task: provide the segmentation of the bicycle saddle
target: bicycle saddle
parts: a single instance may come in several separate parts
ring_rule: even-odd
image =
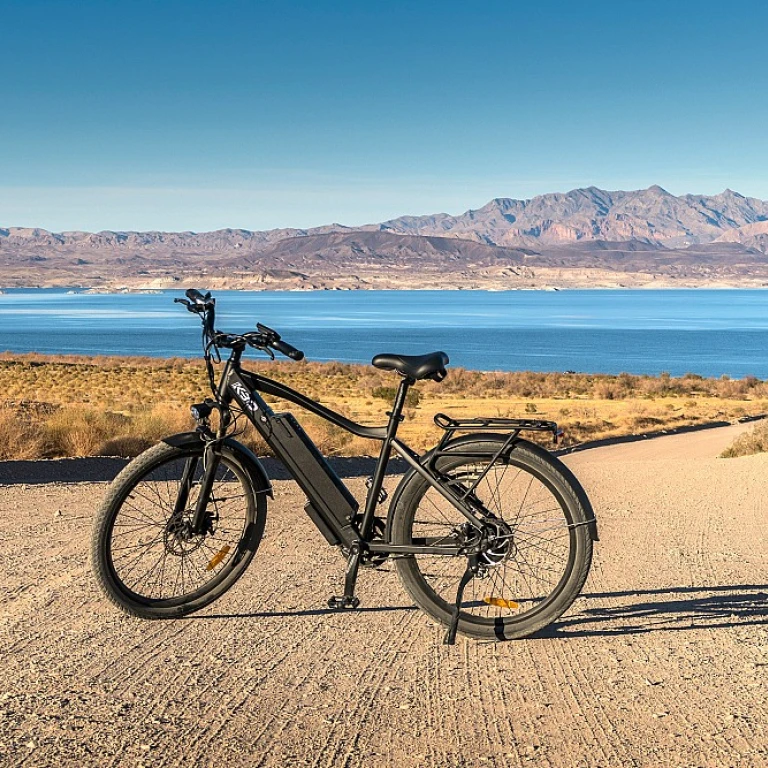
[[[445,367],[449,362],[448,356],[442,350],[424,355],[412,356],[392,354],[380,354],[375,356],[372,361],[372,366],[385,370],[394,370],[414,380],[420,380],[428,378],[441,382],[447,375]]]

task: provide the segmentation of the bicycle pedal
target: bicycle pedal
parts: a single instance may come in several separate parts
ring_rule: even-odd
[[[333,610],[355,610],[360,604],[359,598],[342,596],[343,597],[332,596],[328,601],[328,607]]]

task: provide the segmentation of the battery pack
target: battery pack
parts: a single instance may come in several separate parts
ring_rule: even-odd
[[[292,475],[311,503],[314,513],[322,519],[329,528],[329,521],[335,521],[337,525],[343,528],[349,526],[351,517],[357,512],[359,504],[291,413],[278,413],[271,418],[271,431],[268,440],[270,446]]]

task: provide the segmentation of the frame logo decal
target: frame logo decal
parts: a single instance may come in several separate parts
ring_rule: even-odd
[[[257,404],[252,399],[250,393],[243,385],[238,382],[231,385],[233,390],[249,409],[252,413],[256,413],[259,409]]]

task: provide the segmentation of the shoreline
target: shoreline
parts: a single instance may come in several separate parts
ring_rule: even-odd
[[[204,285],[206,290],[221,292],[288,293],[365,292],[464,292],[512,293],[525,292],[622,291],[715,291],[768,290],[768,282],[764,280],[744,281],[682,281],[646,282],[634,284],[595,284],[590,282],[554,285],[550,283],[526,286],[508,286],[491,283],[458,288],[456,284],[431,286],[373,285],[306,287],[287,286],[282,287],[278,284],[247,283],[239,284],[235,281],[227,281],[226,285],[220,285],[222,278],[209,278],[198,280],[185,279],[177,284],[165,285],[142,284],[136,285],[117,284],[91,285],[85,286],[64,284],[20,285],[0,284],[0,296],[10,292],[37,291],[53,291],[70,292],[76,295],[149,295],[179,292]]]
[[[0,347],[0,365],[26,362],[36,365],[82,366],[101,367],[117,367],[121,365],[135,365],[160,368],[177,363],[188,365],[198,365],[200,372],[204,371],[202,354],[200,350],[178,355],[154,355],[146,352],[139,354],[67,353],[55,353],[7,350]],[[449,364],[449,372],[487,377],[522,376],[545,377],[571,377],[575,379],[614,381],[626,376],[634,380],[658,381],[667,380],[673,384],[693,379],[703,384],[726,380],[736,383],[748,380],[759,383],[768,382],[768,376],[763,378],[749,374],[739,377],[724,373],[717,375],[702,375],[691,371],[674,375],[666,371],[658,373],[636,373],[627,371],[611,372],[598,371],[511,369],[485,369]],[[298,365],[319,366],[325,370],[340,367],[370,372],[375,371],[369,362],[338,360],[316,360],[306,357]],[[244,357],[244,365],[257,368],[276,366],[286,367],[289,371],[297,366],[296,362],[278,358],[271,360],[265,357]],[[429,383],[421,381],[422,386]]]

